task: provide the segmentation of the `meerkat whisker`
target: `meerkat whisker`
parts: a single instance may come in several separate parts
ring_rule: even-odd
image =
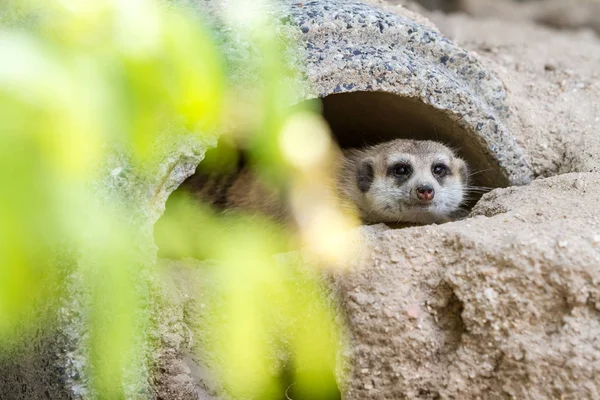
[[[492,168],[486,168],[488,169],[484,169],[470,172],[469,175],[469,177],[472,177],[479,174],[490,171],[494,171],[493,170]]]

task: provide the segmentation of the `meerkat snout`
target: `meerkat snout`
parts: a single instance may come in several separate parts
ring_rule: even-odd
[[[431,201],[434,197],[435,195],[435,189],[431,186],[426,184],[424,185],[417,186],[416,191],[418,199],[425,202]]]
[[[339,174],[338,184],[340,193],[357,207],[363,220],[370,222],[438,223],[452,220],[465,200],[468,183],[468,171],[466,163],[454,154],[452,150],[438,142],[397,139],[364,149],[348,150],[345,155],[345,160]]]

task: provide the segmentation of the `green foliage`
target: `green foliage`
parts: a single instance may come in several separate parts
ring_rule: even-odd
[[[148,270],[150,257],[139,254],[140,241],[146,240],[132,214],[137,204],[123,204],[99,195],[100,167],[116,147],[126,154],[140,180],[163,155],[154,151],[158,137],[192,132],[202,138],[226,131],[232,135],[243,135],[257,169],[277,182],[300,180],[317,161],[312,157],[290,161],[280,143],[283,134],[294,143],[303,137],[297,123],[315,118],[311,110],[288,108],[293,95],[288,88],[290,69],[282,60],[282,46],[265,16],[250,9],[222,17],[261,54],[247,68],[259,72],[246,87],[229,84],[226,63],[214,35],[200,19],[199,13],[149,0],[41,1],[10,1],[0,5],[0,119],[2,123],[0,142],[0,349],[15,345],[17,329],[33,328],[44,322],[35,316],[38,304],[57,304],[66,296],[60,264],[65,254],[76,262],[72,273],[79,275],[90,300],[86,306],[88,373],[98,397],[112,399],[127,397],[123,384],[133,365],[148,349],[143,342],[148,326],[148,288],[138,274]],[[324,393],[331,389],[338,333],[329,308],[318,298],[296,297],[274,264],[272,254],[286,250],[299,238],[264,220],[233,217],[225,221],[200,205],[174,201],[173,218],[160,221],[165,244],[174,255],[191,255],[219,260],[221,277],[226,289],[221,294],[231,323],[218,329],[215,324],[211,334],[227,337],[229,346],[210,349],[236,368],[220,372],[231,394],[254,398],[281,398],[282,389],[269,370],[270,349],[263,344],[272,322],[261,310],[271,306],[293,333],[289,350],[294,356],[299,393],[314,390]],[[323,145],[326,133],[317,126],[313,138]],[[290,317],[301,315],[306,324],[294,328]],[[306,277],[304,292],[313,293],[314,280]],[[188,132],[164,129],[171,125],[184,126]],[[229,11],[254,2],[237,2]],[[145,380],[141,373],[133,379]]]

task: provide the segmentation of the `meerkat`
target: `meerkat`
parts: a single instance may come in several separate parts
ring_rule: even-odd
[[[467,164],[448,147],[439,142],[399,139],[364,148],[345,150],[336,164],[335,179],[336,191],[343,205],[354,209],[365,223],[426,224],[447,222],[457,218],[466,199],[469,174]],[[262,213],[283,221],[289,217],[282,194],[261,181],[247,167],[234,173],[215,177],[193,176],[184,183],[183,189],[202,200],[224,209],[239,209]]]
[[[353,203],[363,221],[374,223],[403,223],[426,224],[447,222],[457,218],[466,199],[469,174],[467,164],[448,147],[439,142],[397,139],[363,149],[355,149],[345,152],[342,166],[338,171],[337,186],[342,198]]]

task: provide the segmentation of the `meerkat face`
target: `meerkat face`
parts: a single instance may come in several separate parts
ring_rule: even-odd
[[[454,213],[458,211],[465,198],[468,176],[467,167],[464,161],[456,156],[449,148],[439,143],[431,141],[395,140],[355,153],[359,155],[351,164],[356,165],[356,186],[358,190],[354,199],[364,220],[374,222],[438,223],[451,220]]]

